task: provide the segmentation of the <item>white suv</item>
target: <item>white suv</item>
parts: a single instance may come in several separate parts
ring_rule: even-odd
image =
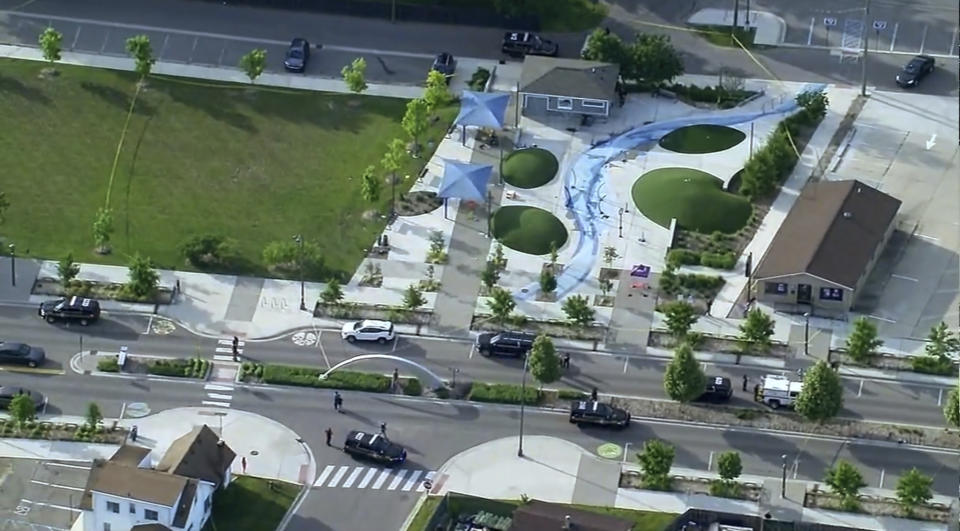
[[[376,341],[381,344],[394,340],[395,335],[394,326],[391,322],[378,320],[363,320],[344,324],[341,330],[341,337],[351,343],[358,341]]]

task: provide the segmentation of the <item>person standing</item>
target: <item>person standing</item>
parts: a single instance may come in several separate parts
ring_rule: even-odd
[[[593,387],[591,393],[591,400],[593,401],[597,401],[598,399],[598,391],[597,387]]]
[[[748,388],[748,377],[745,373],[742,379],[742,389],[745,393],[746,392]]]
[[[237,336],[233,336],[232,343],[232,357],[235,362],[239,361],[239,340]]]
[[[135,425],[131,427],[130,433],[130,437],[132,442],[136,442],[137,441],[138,433],[138,427]]]
[[[380,425],[380,435],[384,437],[386,437],[386,430],[387,426],[385,422],[381,422]]]
[[[246,475],[247,461],[244,455],[241,459],[241,463],[242,473]]]
[[[343,401],[342,397],[338,391],[335,391],[334,402],[334,409],[338,412],[342,413],[342,405]]]
[[[395,393],[399,388],[399,373],[397,368],[395,368],[393,372],[392,379],[392,388]]]
[[[332,441],[332,428],[328,427],[327,427],[325,431],[326,443],[327,447],[332,446],[331,439]]]

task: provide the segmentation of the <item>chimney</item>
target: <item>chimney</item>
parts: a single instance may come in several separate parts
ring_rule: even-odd
[[[842,215],[845,219],[850,219],[854,216],[853,215],[852,213],[848,211],[844,211]]]
[[[564,522],[562,528],[564,531],[568,531],[573,529],[573,525],[571,521],[571,517],[569,515],[565,515],[564,518]]]

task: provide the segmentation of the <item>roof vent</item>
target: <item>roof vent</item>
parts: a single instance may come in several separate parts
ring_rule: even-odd
[[[860,186],[859,185],[856,189],[856,193],[858,193],[858,194],[862,192],[862,187]]]
[[[845,219],[849,219],[853,218],[853,214],[852,213],[848,211],[844,211],[842,214]]]
[[[217,446],[219,447],[223,447],[225,445],[225,441],[223,439],[219,439],[217,442]]]

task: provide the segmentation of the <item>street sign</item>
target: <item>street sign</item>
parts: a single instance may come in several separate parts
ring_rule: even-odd
[[[128,350],[126,346],[121,346],[120,351],[118,357],[118,364],[122,371],[125,364],[126,359]]]
[[[887,25],[886,21],[879,20],[875,20],[874,22],[873,20],[873,29],[877,30],[878,31],[885,29]]]
[[[837,19],[833,17],[825,17],[823,20],[824,25],[828,27],[836,26],[837,24]]]

